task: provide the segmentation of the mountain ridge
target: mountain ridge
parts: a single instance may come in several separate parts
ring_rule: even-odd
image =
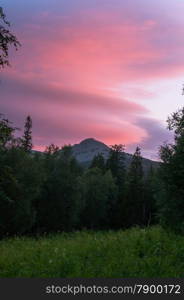
[[[87,138],[83,140],[80,143],[72,145],[72,151],[74,156],[77,160],[80,163],[86,166],[89,166],[95,155],[100,154],[102,154],[105,160],[107,160],[109,153],[110,147],[105,144],[104,143],[93,138]],[[154,167],[158,167],[159,163],[159,162],[154,161],[143,157],[142,161],[143,165],[143,168],[146,172],[151,166]],[[129,168],[133,155],[125,152],[125,166]]]

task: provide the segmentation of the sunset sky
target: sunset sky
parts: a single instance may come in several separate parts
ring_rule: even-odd
[[[10,60],[12,67],[4,69],[0,75],[0,112],[5,114],[17,126],[23,127],[25,117],[30,114],[33,120],[34,148],[42,150],[50,143],[54,143],[58,145],[78,143],[83,139],[92,137],[109,145],[117,143],[126,144],[126,152],[133,152],[137,144],[142,147],[142,153],[149,158],[156,159],[158,147],[162,142],[171,140],[171,136],[166,128],[166,120],[168,115],[182,106],[184,102],[184,98],[181,94],[184,81],[184,0],[178,0],[33,0],[29,1],[21,0],[5,0],[0,3],[12,25],[12,30],[17,36],[22,45],[18,52],[11,51]]]

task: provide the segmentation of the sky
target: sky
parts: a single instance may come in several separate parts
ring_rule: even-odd
[[[1,0],[0,3],[11,23],[11,30],[15,33],[22,45],[17,52],[11,49],[10,54],[11,68],[4,69],[0,74],[0,112],[10,119],[15,125],[22,128],[27,115],[31,115],[33,122],[33,138],[34,148],[38,150],[44,150],[45,146],[54,143],[60,146],[67,144],[75,144],[86,138],[94,138],[103,142],[108,145],[123,143],[127,152],[134,152],[136,145],[141,146],[143,156],[153,159],[158,159],[158,148],[162,143],[172,141],[172,135],[166,128],[166,119],[170,114],[183,106],[182,88],[184,81],[184,0],[84,0],[34,0],[30,1],[20,0]]]

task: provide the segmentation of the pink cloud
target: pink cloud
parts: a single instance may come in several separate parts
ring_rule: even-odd
[[[151,147],[149,136],[151,141],[158,135],[161,140],[163,136],[161,127],[155,125],[155,131],[150,132],[150,128],[154,122],[137,122],[149,112],[145,107],[139,104],[139,99],[155,99],[156,95],[153,91],[149,91],[143,86],[137,86],[136,82],[140,80],[146,85],[147,81],[161,80],[182,74],[184,70],[184,58],[183,54],[184,38],[184,26],[176,19],[171,19],[168,14],[159,13],[158,9],[153,9],[153,2],[150,7],[146,6],[145,10],[135,5],[133,0],[129,2],[115,1],[120,3],[119,10],[113,1],[108,1],[107,8],[79,9],[70,13],[55,12],[45,9],[29,19],[27,23],[21,24],[21,30],[18,35],[23,45],[14,58],[14,68],[5,72],[1,90],[1,110],[9,115],[13,121],[17,122],[25,116],[30,113],[34,119],[35,129],[35,146],[40,149],[45,145],[53,142],[58,144],[79,142],[82,138],[91,137],[102,140],[108,144],[117,143],[124,143],[128,145],[142,142],[146,148]],[[129,86],[135,86],[135,88],[130,90]]]
[[[32,25],[25,26],[25,30],[21,37],[25,48],[20,55],[20,59],[26,61],[26,65],[20,66],[20,60],[17,61],[17,68],[21,73],[26,67],[26,72],[31,73],[38,77],[66,86],[86,90],[92,89],[100,93],[104,93],[104,89],[110,86],[112,87],[127,81],[136,80],[138,76],[141,79],[167,78],[171,76],[175,76],[183,71],[183,56],[184,34],[184,29],[178,24],[173,24],[166,16],[161,18],[160,15],[149,18],[138,19],[134,10],[131,17],[124,12],[111,11],[99,11],[93,10],[66,17],[53,15],[52,14],[37,20],[38,30],[33,30]],[[34,52],[29,50],[34,48]]]
[[[1,112],[6,114],[18,125],[22,128],[24,119],[27,114],[31,114],[34,121],[35,144],[39,147],[46,145],[52,142],[59,144],[77,142],[87,137],[92,136],[98,139],[102,140],[108,144],[114,143],[118,141],[126,144],[138,141],[147,136],[146,131],[133,123],[139,116],[143,115],[148,111],[142,106],[133,102],[118,98],[86,93],[75,90],[69,90],[56,88],[51,85],[47,85],[30,80],[20,79],[13,79],[5,76],[2,82],[1,92],[2,100],[0,100],[1,106]]]

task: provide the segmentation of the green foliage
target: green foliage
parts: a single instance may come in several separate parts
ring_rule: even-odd
[[[40,192],[41,174],[39,169],[37,163],[33,157],[26,153],[20,148],[14,148],[14,147],[3,153],[1,153],[0,168],[1,168],[0,179],[0,206],[4,208],[0,210],[1,219],[0,220],[1,234],[13,234],[17,233],[21,234],[26,232],[31,229],[35,221],[35,214],[34,203],[38,196]],[[9,218],[9,221],[6,219]]]
[[[59,151],[57,148],[53,147],[45,153],[46,157],[44,168],[45,178],[44,183],[42,187],[42,192],[39,199],[37,204],[38,212],[38,227],[40,227],[42,231],[54,231],[71,230],[77,225],[79,221],[80,205],[80,190],[78,182],[79,180],[79,176],[81,173],[81,168],[73,157],[71,150],[71,146],[65,146]]]
[[[3,150],[7,148],[12,146],[14,143],[15,142],[14,133],[17,129],[18,128],[12,127],[11,122],[7,119],[3,118],[3,116],[4,115],[0,114],[0,149]]]
[[[43,154],[32,151],[32,121],[29,115],[25,123],[24,135],[22,139],[14,137],[15,129],[8,120],[1,117],[0,123],[0,236],[19,234],[65,231],[70,231],[83,228],[96,229],[114,229],[125,228],[136,225],[145,226],[154,224],[156,211],[155,198],[157,196],[157,202],[162,204],[159,210],[159,216],[163,223],[170,218],[171,211],[175,211],[171,221],[176,223],[178,218],[182,220],[182,201],[172,201],[176,184],[180,188],[177,196],[181,198],[183,185],[182,169],[183,140],[177,132],[176,145],[167,146],[161,151],[164,163],[161,170],[162,181],[154,178],[159,177],[152,171],[145,177],[142,167],[142,159],[139,147],[133,156],[128,173],[125,169],[124,158],[124,147],[120,145],[115,145],[111,147],[108,158],[106,162],[101,154],[95,156],[89,169],[83,170],[72,154],[72,147],[68,145],[61,148],[53,144],[49,145]],[[174,165],[178,163],[178,169],[174,171]],[[175,181],[171,175],[175,174]],[[170,193],[166,192],[169,186]],[[163,200],[160,195],[164,195]]]
[[[13,176],[11,168],[10,168],[6,166],[3,168],[1,164],[0,183],[0,235],[3,236],[3,235],[12,233],[13,226],[14,224],[13,220],[15,211],[15,201],[11,199],[13,198],[11,196],[17,192],[17,183],[15,177]]]
[[[139,147],[137,147],[132,159],[129,170],[127,176],[125,199],[124,207],[125,213],[124,225],[130,227],[128,226],[137,225],[142,225],[144,224],[146,208],[145,205],[145,200],[144,179],[143,175],[142,162],[141,151]]]
[[[9,29],[10,25],[10,24],[6,19],[6,17],[3,11],[2,7],[0,7],[0,68],[3,67],[11,65],[9,63],[8,57],[9,55],[9,47],[12,46],[17,50],[20,45],[20,44],[15,35],[11,33]]]
[[[184,232],[184,108],[173,114],[168,120],[168,126],[169,130],[174,130],[174,143],[161,146],[160,151],[160,156],[163,162],[161,166],[160,175],[161,182],[160,187],[160,191],[158,199],[159,217],[161,222],[164,226],[168,226],[177,231]]]
[[[146,210],[150,203],[145,205],[142,200],[144,187],[143,176],[140,153],[138,148],[133,158],[130,170],[126,176],[124,161],[124,147],[121,145],[115,145],[111,147],[108,160],[106,162],[101,154],[95,156],[89,169],[84,171],[73,156],[72,151],[72,147],[68,145],[61,148],[53,144],[49,145],[43,154],[32,151],[32,120],[29,115],[26,119],[24,134],[23,138],[15,138],[14,133],[16,129],[11,124],[8,120],[1,118],[0,123],[0,134],[1,138],[0,149],[0,236],[16,234],[52,232],[61,231],[69,231],[85,227],[92,229],[118,228],[127,227],[136,224],[143,225],[147,225],[146,217],[142,218],[142,211],[144,206],[144,215],[148,214]],[[149,209],[149,218],[151,218],[152,211]],[[153,195],[149,194],[150,200]]]
[[[160,277],[167,278],[165,277],[182,278],[184,275],[184,237],[173,234],[165,231],[159,227],[151,227],[148,229],[143,229],[135,228],[124,231],[120,231],[92,232],[84,231],[66,234],[51,235],[37,239],[29,238],[16,238],[6,239],[0,242],[0,277],[57,278],[79,278],[83,277],[96,278],[136,277],[155,278]]]
[[[154,170],[152,166],[151,166],[146,178],[145,177],[144,186],[144,191],[145,195],[144,200],[144,209],[145,207],[144,214],[144,225],[149,226],[150,224],[154,224],[157,223],[157,202],[156,204],[157,189],[159,185],[159,181],[158,178],[159,178],[158,174],[158,170]]]
[[[92,168],[87,170],[81,178],[82,188],[83,204],[84,208],[82,214],[82,222],[83,226],[91,229],[100,228],[104,228],[108,226],[111,221],[110,217],[111,211],[115,205],[117,194],[117,188],[113,178],[110,171],[109,171],[104,174],[102,172],[99,168]]]
[[[125,170],[125,166],[124,162],[125,160],[124,151],[124,147],[122,144],[116,145],[112,145],[110,151],[109,156],[106,163],[106,169],[111,171],[113,177],[118,187],[118,198],[120,198],[122,197],[124,193],[125,179],[125,174],[126,174]]]
[[[91,163],[90,168],[98,168],[104,172],[106,171],[105,160],[102,154],[100,153],[96,155],[95,155]]]
[[[113,177],[117,178],[117,182],[120,176],[121,178],[122,172],[123,172],[125,167],[124,164],[124,147],[122,144],[116,145],[117,144],[113,145],[112,144],[109,155],[107,162],[107,169],[110,169],[112,173]]]
[[[168,129],[170,130],[174,130],[175,135],[175,139],[176,139],[184,135],[184,106],[182,109],[178,110],[178,111],[173,113],[168,119],[167,121],[168,125]]]

